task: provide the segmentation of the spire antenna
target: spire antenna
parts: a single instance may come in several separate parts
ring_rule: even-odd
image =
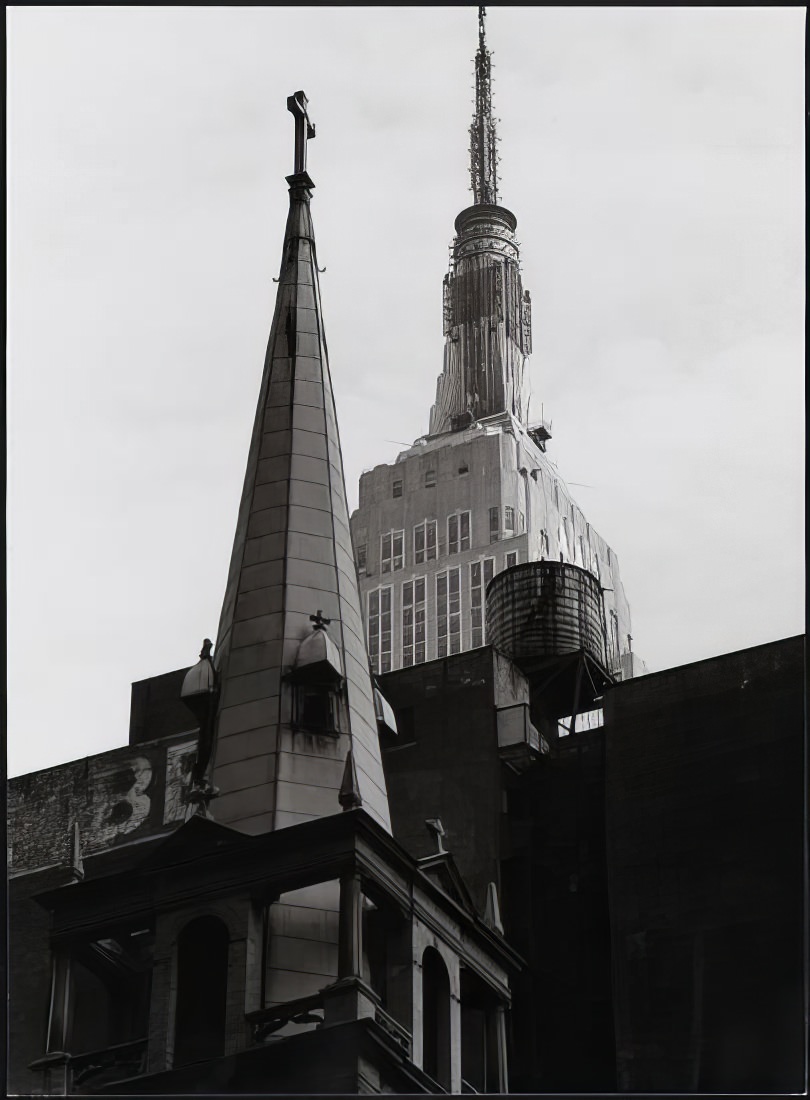
[[[470,133],[470,172],[475,204],[487,203],[497,205],[498,201],[497,186],[497,156],[496,147],[497,139],[495,121],[492,111],[491,64],[491,54],[486,45],[485,6],[478,7],[479,44],[475,59],[475,108]]]

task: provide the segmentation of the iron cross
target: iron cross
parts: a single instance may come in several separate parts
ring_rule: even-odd
[[[315,137],[315,126],[310,122],[307,112],[308,99],[303,91],[299,91],[287,98],[287,109],[294,115],[295,123],[295,157],[294,174],[298,175],[306,171],[306,158],[307,140]]]

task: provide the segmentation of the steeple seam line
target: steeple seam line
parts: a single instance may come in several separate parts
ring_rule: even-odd
[[[221,616],[217,634],[217,647],[214,659],[218,661],[219,649],[225,649],[225,658],[219,666],[220,677],[226,675],[232,651],[232,641],[235,616],[248,541],[248,531],[257,489],[256,473],[260,462],[259,453],[267,415],[267,400],[273,375],[274,355],[274,343],[283,307],[284,283],[279,284],[266,351],[263,372],[245,476],[245,485],[252,477],[252,486],[247,500],[241,500],[237,518],[237,531],[243,514],[242,509],[244,504],[244,534],[238,560],[231,559],[223,606],[224,614],[231,589],[231,578],[234,577],[230,620],[225,626],[224,635],[219,633],[224,624]],[[219,724],[224,709],[220,700],[207,774],[212,778],[217,768],[217,751],[219,743]],[[284,274],[284,253],[280,271],[280,281]]]
[[[280,756],[283,709],[284,641],[286,634],[289,547],[290,537],[289,513],[291,490],[291,467],[286,480],[285,505],[285,528],[284,551],[282,563],[282,591],[281,595],[282,635],[282,647],[276,729],[276,742],[274,756],[274,772],[272,817],[274,829],[278,826],[278,794],[280,778]],[[284,247],[289,253],[288,265],[295,265],[295,279],[291,284],[291,298],[288,316],[296,317],[298,301],[298,274],[299,252],[297,242],[303,239],[299,236],[286,238]],[[297,353],[297,338],[288,349],[290,361],[289,421],[291,434],[293,429],[295,404]],[[308,207],[308,202],[291,197],[291,215],[296,202],[301,201]],[[293,242],[297,243],[294,249],[290,247]]]
[[[335,526],[332,463],[329,459],[330,451],[329,429],[326,404],[326,379],[329,378],[329,394],[332,404],[332,412],[337,430],[337,418],[329,366],[328,352],[323,317],[316,248],[313,240],[312,249],[313,283],[317,307],[318,333],[322,350],[321,357],[321,386],[323,401],[323,423],[327,457],[326,466],[329,495],[331,506],[329,512],[331,532],[332,554],[335,572],[335,582],[337,591],[343,671],[345,676],[346,706],[348,721],[347,734],[350,750],[353,746],[351,712],[347,672],[347,659],[342,614],[339,569],[337,558],[337,532]],[[338,445],[338,454],[342,468],[342,455],[339,439],[339,433],[336,429]],[[343,488],[345,497],[345,482]]]

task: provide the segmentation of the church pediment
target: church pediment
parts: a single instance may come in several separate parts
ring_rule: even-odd
[[[464,880],[451,854],[447,852],[443,852],[418,860],[419,870],[435,884],[444,893],[464,909],[473,914],[477,912]]]

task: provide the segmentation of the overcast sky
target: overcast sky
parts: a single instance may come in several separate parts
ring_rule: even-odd
[[[308,148],[323,302],[350,505],[356,506],[358,476],[424,433],[442,362],[441,291],[455,215],[470,202],[467,153],[477,29],[475,8],[17,8],[8,11],[9,769],[14,775],[127,743],[130,682],[188,665],[217,626],[274,298],[292,162],[292,123],[285,97],[303,87],[318,131]],[[501,200],[517,217],[525,283],[533,298],[532,410],[554,420],[549,453],[590,521],[618,553],[638,651],[653,671],[803,632],[804,11],[800,8],[497,8],[487,16],[501,144]]]

